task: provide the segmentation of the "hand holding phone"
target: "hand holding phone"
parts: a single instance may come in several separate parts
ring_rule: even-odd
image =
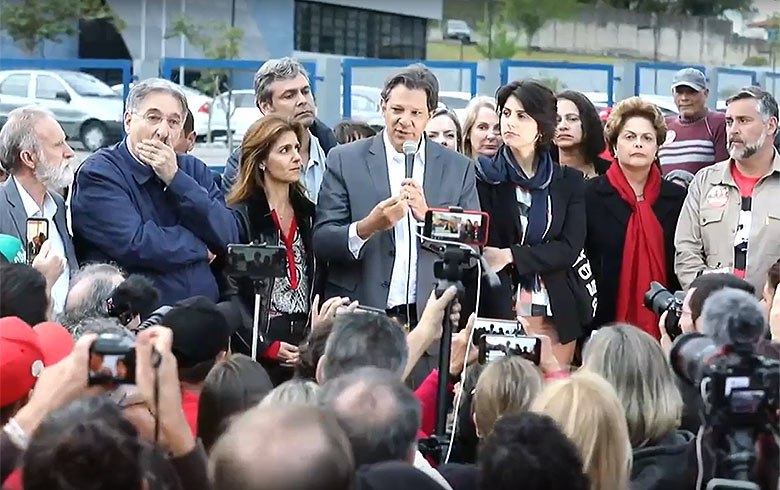
[[[51,249],[51,242],[45,241],[41,247],[39,253],[31,263],[32,267],[44,275],[48,285],[51,286],[56,282],[64,271],[66,266],[66,262],[64,258],[54,253]]]
[[[35,259],[39,254],[44,244],[49,239],[49,221],[44,218],[28,218],[26,221],[26,241],[25,246],[28,264],[32,264]]]

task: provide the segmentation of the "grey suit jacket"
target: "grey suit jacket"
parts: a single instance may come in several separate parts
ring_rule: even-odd
[[[9,177],[4,183],[0,184],[0,234],[5,234],[17,237],[22,243],[26,251],[26,227],[27,213],[16,185],[13,179]],[[54,223],[63,241],[67,262],[72,276],[78,268],[78,264],[72,239],[68,232],[65,202],[59,194],[51,193],[57,206],[57,210],[54,217]]]
[[[395,242],[393,229],[373,235],[365,244],[356,260],[348,247],[348,229],[350,224],[365,218],[378,203],[390,197],[390,185],[383,137],[380,133],[374,137],[335,147],[329,154],[316,210],[313,244],[316,256],[328,263],[324,296],[345,296],[371,307],[385,309],[395,257]],[[429,208],[445,208],[458,205],[465,210],[481,210],[476,189],[475,165],[470,159],[427,139],[423,188]],[[416,298],[419,318],[436,283],[433,273],[433,263],[439,258],[430,251],[420,248],[418,243]]]

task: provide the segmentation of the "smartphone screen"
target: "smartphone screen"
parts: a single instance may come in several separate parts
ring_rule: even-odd
[[[524,335],[525,333],[521,324],[516,320],[495,319],[478,317],[475,321],[472,339],[474,345],[478,345],[480,339],[486,335],[512,335],[510,336]]]
[[[487,242],[488,223],[489,219],[487,213],[477,212],[454,212],[447,210],[434,210],[427,211],[424,232],[424,236],[437,240],[449,241],[471,246],[484,246]]]
[[[517,355],[529,360],[539,366],[541,354],[541,339],[536,337],[526,336],[486,335],[480,339],[479,350],[479,362],[483,364],[488,363],[505,356],[510,355]]]
[[[33,260],[37,257],[43,244],[49,238],[49,221],[43,218],[28,218],[26,222],[26,253],[28,264],[32,264]]]

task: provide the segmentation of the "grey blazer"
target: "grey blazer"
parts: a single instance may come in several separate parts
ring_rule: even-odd
[[[26,225],[27,213],[16,185],[10,176],[4,183],[0,184],[0,234],[5,234],[17,237],[22,243],[26,251]],[[72,276],[78,268],[78,264],[72,239],[68,232],[65,202],[59,194],[51,193],[57,206],[57,210],[54,217],[54,222],[58,232],[62,238],[66,255],[67,262]]]
[[[316,210],[313,243],[315,254],[322,260],[327,262],[327,277],[324,293],[325,297],[346,296],[365,305],[382,309],[386,308],[395,254],[394,234],[392,229],[375,235],[365,243],[356,260],[348,247],[348,229],[350,224],[366,217],[378,203],[390,197],[390,184],[382,132],[376,136],[333,148],[329,154]],[[425,169],[423,187],[428,206],[432,208],[459,206],[466,210],[481,210],[476,189],[475,164],[464,156],[426,139]],[[436,283],[433,273],[433,263],[439,258],[430,251],[420,248],[418,239],[416,298],[419,318]]]

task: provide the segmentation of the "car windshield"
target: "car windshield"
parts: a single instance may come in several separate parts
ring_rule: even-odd
[[[69,72],[59,72],[59,74],[72,88],[76,92],[80,95],[85,96],[116,97],[117,95],[108,85],[91,75],[85,73]]]
[[[439,101],[444,104],[447,108],[452,109],[462,109],[466,108],[469,102],[469,99],[464,99],[457,97],[449,96],[445,96],[439,95]]]
[[[468,27],[466,22],[461,20],[451,20],[447,22],[450,29],[467,29],[467,26]]]

